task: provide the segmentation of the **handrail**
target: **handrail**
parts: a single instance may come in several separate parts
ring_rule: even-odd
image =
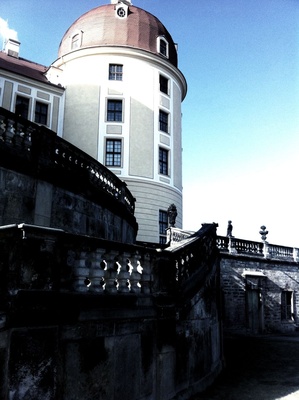
[[[169,253],[172,267],[176,269],[176,282],[180,295],[183,299],[190,298],[193,296],[203,282],[207,281],[215,273],[217,266],[218,254],[216,244],[216,232],[217,224],[202,224],[202,228],[198,231],[186,237],[188,232],[183,232],[184,239],[180,241],[170,243],[169,246],[164,249],[165,253]],[[177,232],[177,228],[169,228],[173,229]],[[177,238],[179,236],[173,235]]]

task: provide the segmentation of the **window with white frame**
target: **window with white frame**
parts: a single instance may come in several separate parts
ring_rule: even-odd
[[[109,64],[109,80],[123,81],[123,65],[117,64]]]
[[[74,50],[80,47],[80,34],[78,33],[73,36],[72,35],[71,44],[71,49]]]
[[[165,244],[166,242],[167,237],[166,235],[166,231],[168,227],[168,215],[167,211],[161,210],[159,210],[159,243],[161,244]]]
[[[159,130],[165,132],[165,133],[169,133],[169,114],[161,110],[159,110]]]
[[[122,100],[108,99],[107,104],[107,121],[112,122],[122,122],[123,120],[123,102]]]
[[[83,31],[81,30],[76,30],[71,37],[71,50],[75,50],[81,47],[82,43],[83,35]]]
[[[169,175],[169,152],[167,149],[160,147],[159,150],[159,173],[163,175]]]
[[[162,75],[160,75],[159,78],[159,82],[160,90],[161,92],[167,94],[168,96],[169,92],[169,79]]]
[[[37,101],[36,100],[35,107],[35,113],[34,122],[39,123],[37,124],[47,125],[48,121],[48,104]]]
[[[18,116],[23,118],[28,119],[29,113],[29,109],[30,99],[26,97],[18,95],[16,96],[15,111],[15,112]]]
[[[160,54],[168,58],[169,54],[169,48],[168,43],[164,37],[160,37],[159,39],[158,37],[158,50]]]
[[[105,165],[108,167],[121,167],[122,149],[122,140],[120,139],[107,139],[106,142],[106,146]]]

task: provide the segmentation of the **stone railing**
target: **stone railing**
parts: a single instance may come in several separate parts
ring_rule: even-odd
[[[225,237],[217,236],[217,246],[219,250],[224,252],[228,252],[232,254],[251,254],[261,256],[263,256],[263,243],[259,242],[252,241],[234,238],[235,237]]]
[[[270,244],[267,242],[259,242],[251,241],[240,239],[233,237],[217,236],[217,246],[220,252],[239,255],[262,257],[269,259],[278,259],[288,261],[292,261],[299,262],[298,249],[296,248],[289,247]]]
[[[221,253],[249,256],[253,256],[263,258],[299,262],[299,249],[297,248],[276,245],[270,244],[266,241],[260,242],[246,240],[233,237],[222,236],[218,236],[216,241],[217,247]],[[194,234],[191,232],[183,231],[177,228],[172,228],[168,228],[167,236],[171,244],[177,243],[190,237]]]
[[[183,240],[172,241],[169,246],[165,248],[164,252],[170,254],[170,258],[172,265],[172,270],[175,266],[176,276],[176,283],[182,298],[191,297],[204,283],[206,286],[208,281],[211,288],[216,282],[211,283],[217,274],[216,272],[218,267],[218,252],[216,246],[216,232],[217,224],[203,224],[201,229],[197,232],[187,236],[187,232],[183,232]],[[172,235],[172,237],[177,239],[180,235]],[[177,228],[168,228],[172,231],[174,229],[177,233]],[[169,277],[164,278],[168,281]]]
[[[291,260],[293,259],[294,261],[299,262],[299,253],[298,255],[299,249],[297,248],[289,247],[274,245],[266,243],[264,245],[264,251],[265,257],[276,258],[287,259]]]
[[[4,261],[0,266],[0,276],[6,276],[5,281],[0,282],[0,294],[4,295],[8,289],[11,296],[21,291],[57,291],[65,293],[116,294],[150,294],[159,291],[159,272],[158,267],[168,255],[156,249],[135,245],[67,233],[62,230],[25,224],[0,226],[0,253]],[[169,281],[175,282],[176,271],[174,267],[168,274]],[[9,286],[4,288],[4,284]]]
[[[10,112],[0,107],[0,165],[12,169],[20,168],[20,172],[31,173],[45,179],[54,183],[64,180],[69,183],[71,182],[89,192],[102,193],[106,195],[114,201],[124,204],[130,213],[134,215],[135,203],[135,199],[127,188],[125,183],[113,174],[110,170],[82,151],[56,135],[56,133],[22,118],[17,117],[16,114]]]
[[[126,390],[132,375],[130,368],[134,365],[133,380],[147,384],[145,392],[138,384],[126,397],[135,400],[147,398],[171,399],[175,398],[188,399],[198,391],[206,388],[222,369],[222,336],[220,310],[218,252],[215,245],[216,231],[215,226],[206,226],[184,244],[163,249],[128,244],[66,233],[62,230],[21,224],[0,227],[0,327],[2,334],[2,365],[12,366],[18,372],[8,376],[8,367],[0,370],[1,382],[7,382],[2,398],[8,398],[8,393],[16,391],[20,376],[29,382],[27,393],[50,393],[49,398],[60,398],[66,386],[73,387],[76,379],[74,392],[69,389],[65,398],[74,398],[73,393],[87,399],[99,394],[102,399],[119,399],[119,391],[115,391],[115,371],[120,370],[117,379],[123,379],[120,387]],[[112,379],[104,379],[104,385],[94,389],[85,384],[93,379],[96,370]],[[90,354],[96,351],[106,357],[94,358],[90,364]],[[50,381],[43,378],[45,374],[54,378]],[[64,350],[63,358],[59,352],[60,348]],[[41,380],[33,380],[36,373]],[[199,372],[194,375],[194,365]],[[44,372],[43,365],[50,366]],[[19,347],[23,351],[19,357]]]
[[[168,244],[179,242],[189,237],[194,232],[186,231],[182,230],[175,227],[171,227],[167,229],[167,243],[170,243]]]
[[[198,291],[198,280],[205,280],[213,266],[215,255],[215,229],[209,225],[203,227],[201,231],[183,246],[169,247],[164,250],[129,244],[115,242],[84,236],[69,234],[62,230],[25,224],[0,226],[0,252],[7,264],[3,261],[0,271],[7,278],[0,285],[1,292],[5,294],[4,282],[8,283],[10,294],[14,294],[21,290],[34,290],[72,292],[103,294],[137,294],[170,293],[181,289],[188,280],[195,283]],[[197,279],[189,279],[197,275]]]
[[[67,269],[72,272],[66,275],[61,284],[61,289],[84,293],[105,294],[148,294],[152,293],[154,280],[153,274],[156,257],[155,252],[132,245],[117,245],[105,242],[91,244],[88,240],[78,248],[70,243],[68,246],[66,263]]]

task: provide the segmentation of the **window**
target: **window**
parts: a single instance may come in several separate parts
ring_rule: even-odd
[[[17,96],[16,99],[15,112],[18,116],[23,118],[28,119],[29,109],[29,98],[24,97],[20,96]]]
[[[106,156],[105,165],[108,167],[120,167],[121,165],[121,150],[122,144],[120,139],[107,139],[106,142]]]
[[[164,175],[168,175],[168,150],[161,148],[159,148],[159,173]]]
[[[122,122],[122,100],[108,100],[107,105],[107,121],[114,122]]]
[[[37,101],[35,107],[35,117],[34,122],[45,125],[47,125],[48,113],[48,104],[42,103]]]
[[[168,114],[165,112],[161,110],[159,112],[159,129],[164,132],[168,133]]]
[[[284,320],[291,320],[293,317],[293,292],[291,291],[282,291],[281,296],[281,319]]]
[[[79,48],[80,42],[80,37],[79,33],[77,34],[76,34],[72,37],[71,48],[73,50]]]
[[[161,244],[165,244],[166,242],[166,231],[168,227],[168,215],[167,211],[159,210],[159,243]]]
[[[168,45],[167,41],[163,38],[160,38],[159,45],[159,50],[160,54],[161,54],[166,57],[168,57]]]
[[[109,64],[109,80],[113,80],[122,81],[123,77],[123,65],[113,64]]]
[[[165,77],[162,75],[161,74],[159,79],[160,87],[160,91],[166,94],[168,94],[168,84],[169,80]]]

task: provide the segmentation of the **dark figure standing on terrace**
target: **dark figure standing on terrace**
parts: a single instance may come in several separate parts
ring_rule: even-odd
[[[233,231],[232,221],[229,220],[228,223],[227,231],[227,235],[225,236],[229,237],[232,237],[232,229]]]

